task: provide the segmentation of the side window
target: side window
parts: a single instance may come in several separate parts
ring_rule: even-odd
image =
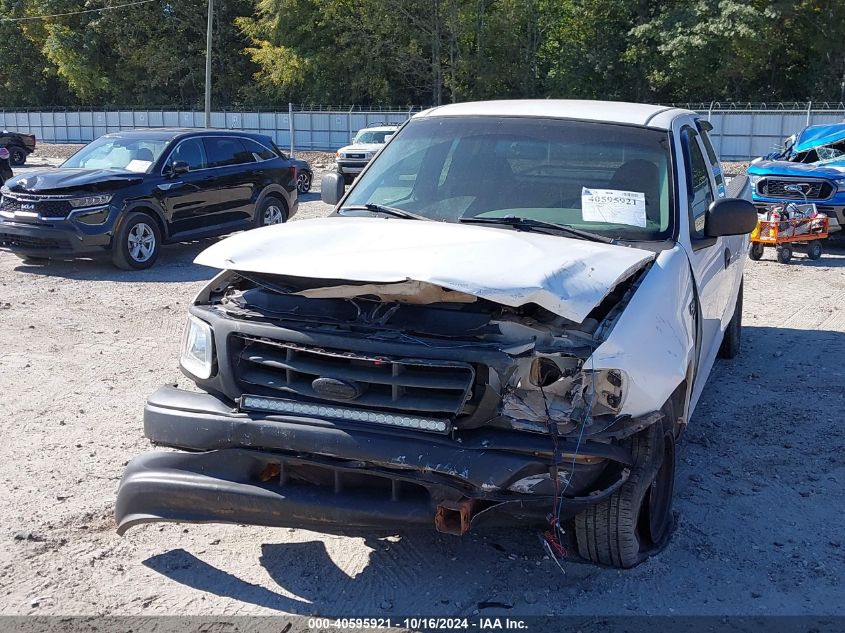
[[[171,155],[170,162],[181,161],[188,163],[189,172],[207,167],[207,163],[205,149],[202,140],[198,138],[192,138],[180,142]]]
[[[715,151],[708,133],[704,129],[699,132],[708,158],[711,163],[719,197],[723,197],[725,185],[718,158]]]
[[[208,159],[209,167],[219,167],[236,165],[255,162],[253,155],[244,146],[239,138],[219,137],[211,137],[203,139]]]
[[[255,161],[268,160],[277,157],[275,153],[261,144],[251,139],[246,138],[241,139],[247,151],[251,153]]]
[[[710,168],[703,154],[697,141],[698,134],[691,128],[685,127],[682,132],[686,164],[690,213],[691,236],[696,237],[704,237],[704,227],[706,211],[715,199],[709,176]]]

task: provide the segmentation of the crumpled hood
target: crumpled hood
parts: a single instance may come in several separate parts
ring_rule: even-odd
[[[798,137],[792,149],[793,153],[801,153],[815,148],[832,144],[845,140],[845,124],[830,124],[828,125],[816,125],[805,128]]]
[[[442,222],[371,218],[324,218],[292,222],[237,234],[206,249],[195,259],[195,263],[220,269],[310,278],[382,283],[418,281],[469,294],[511,307],[534,303],[574,322],[581,323],[596,305],[618,284],[654,258],[654,253],[629,247],[504,229]]]
[[[827,178],[836,179],[845,177],[845,158],[825,162],[821,164],[817,163],[801,163],[779,160],[764,160],[750,165],[747,171],[748,175],[765,175]]]
[[[22,174],[8,180],[6,184],[12,191],[27,192],[46,192],[56,190],[67,190],[80,189],[90,191],[112,190],[138,182],[142,180],[143,174],[120,170],[67,168],[59,168]]]

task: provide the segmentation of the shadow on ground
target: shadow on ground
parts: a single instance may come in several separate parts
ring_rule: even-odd
[[[202,240],[163,246],[157,261],[151,268],[145,270],[131,271],[118,269],[111,262],[109,257],[70,259],[52,259],[44,264],[32,264],[22,261],[14,270],[36,275],[58,277],[79,280],[122,282],[185,282],[206,280],[211,279],[219,270],[193,264],[193,261],[198,254],[223,238],[211,238]]]

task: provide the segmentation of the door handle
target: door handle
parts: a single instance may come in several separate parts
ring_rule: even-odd
[[[726,247],[724,251],[724,261],[725,269],[728,269],[732,256],[731,251]]]

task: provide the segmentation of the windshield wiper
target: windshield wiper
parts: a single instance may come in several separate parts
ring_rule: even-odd
[[[611,244],[616,244],[616,239],[559,224],[515,216],[506,216],[504,217],[465,217],[459,218],[459,223],[504,225],[520,230],[542,230],[571,235],[586,240]]]
[[[355,205],[345,206],[340,209],[341,211],[348,210],[352,211],[357,210],[364,210],[376,213],[380,213],[405,219],[424,220],[431,220],[429,218],[401,209],[384,205],[372,203],[368,203],[363,205]]]

